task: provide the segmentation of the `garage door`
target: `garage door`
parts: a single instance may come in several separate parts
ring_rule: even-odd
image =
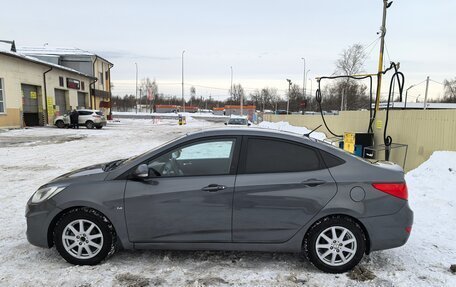
[[[36,126],[40,125],[39,116],[39,110],[38,91],[37,86],[28,85],[22,84],[21,86],[23,98],[22,103],[23,101],[23,116],[24,122],[26,126]]]
[[[78,108],[88,108],[87,101],[87,93],[78,92]]]
[[[66,95],[66,91],[57,89],[55,89],[55,98],[56,112],[56,116],[59,116],[64,114],[67,110]]]

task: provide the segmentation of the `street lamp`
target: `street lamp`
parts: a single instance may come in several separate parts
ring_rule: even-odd
[[[289,101],[290,93],[292,82],[290,79],[285,79],[287,80],[289,85],[288,87],[288,91],[287,104],[287,116],[289,112]]]
[[[310,82],[311,87],[310,85],[311,88],[310,89],[310,94],[312,97],[312,79],[311,78],[308,79]]]
[[[185,50],[183,50],[182,53],[182,98],[183,112],[185,112],[185,107],[184,90],[184,56]]]
[[[410,87],[406,89],[405,101],[404,108],[405,109],[407,104],[407,100],[408,90],[414,87],[415,87],[415,85],[411,85]]]
[[[136,62],[135,61],[136,71],[136,76],[135,93],[135,105],[136,115],[138,112],[138,105],[137,100],[138,84],[138,66]]]
[[[306,72],[306,77],[308,77],[308,75],[311,70],[309,68]],[[307,80],[305,83],[305,90],[307,93]]]
[[[300,58],[304,61],[303,74],[303,96],[305,96],[306,90],[305,84],[306,74],[306,62],[304,57]]]

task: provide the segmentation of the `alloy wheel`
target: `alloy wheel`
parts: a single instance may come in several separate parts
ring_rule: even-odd
[[[340,266],[345,264],[349,262],[355,256],[357,249],[357,241],[353,233],[348,229],[344,227],[340,226],[331,226],[320,233],[317,238],[315,246],[316,251],[318,258],[326,264],[332,266]]]
[[[99,227],[94,223],[88,220],[83,219],[79,219],[71,222],[64,228],[62,235],[62,240],[63,246],[68,253],[72,256],[79,259],[88,259],[92,258],[98,254],[101,250],[103,246],[103,235]]]

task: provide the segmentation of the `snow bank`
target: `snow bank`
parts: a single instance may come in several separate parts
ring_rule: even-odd
[[[279,121],[281,122],[273,122],[263,121],[258,125],[259,127],[271,129],[285,131],[296,133],[302,135],[310,132],[311,130],[308,129],[304,127],[300,127],[291,125],[287,122]],[[326,135],[324,133],[315,131],[309,136],[318,140],[322,140],[326,139]]]

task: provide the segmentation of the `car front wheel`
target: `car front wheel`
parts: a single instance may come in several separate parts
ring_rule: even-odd
[[[86,123],[86,127],[89,129],[93,129],[94,127],[94,123],[91,121],[87,121]]]
[[[319,269],[325,272],[332,273],[342,273],[352,269],[361,261],[366,249],[366,239],[362,228],[356,222],[349,218],[340,216],[336,216],[326,218],[314,224],[309,231],[304,242],[304,252],[309,261]]]
[[[56,126],[59,128],[64,128],[65,126],[64,122],[62,120],[58,120],[56,123]]]
[[[93,265],[97,264],[115,252],[115,233],[113,227],[103,215],[94,210],[83,208],[79,208],[66,213],[58,222],[54,230],[54,241],[56,248],[62,257],[71,264],[80,265]]]

